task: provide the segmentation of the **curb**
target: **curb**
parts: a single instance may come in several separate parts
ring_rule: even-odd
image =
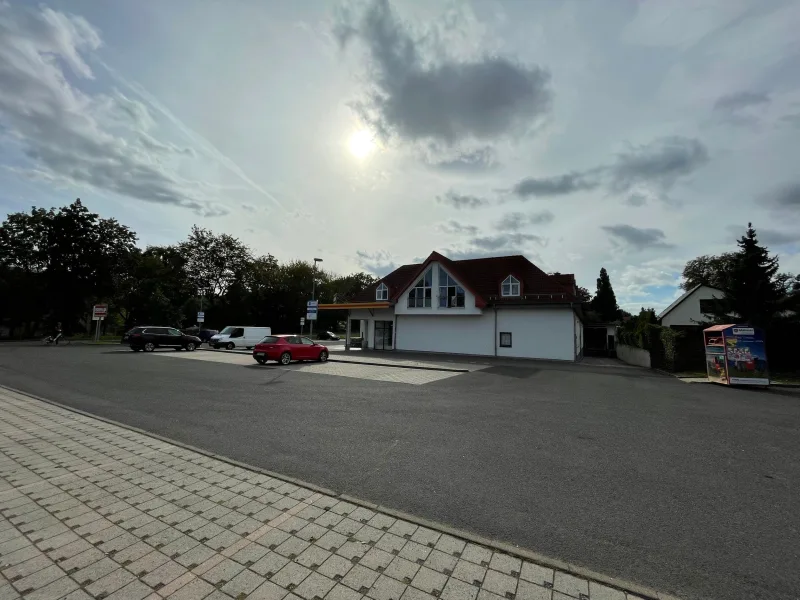
[[[516,546],[510,543],[496,540],[413,515],[404,512],[319,486],[308,482],[245,463],[117,421],[103,417],[1,384],[0,388],[58,407],[62,409],[120,427],[244,469],[263,474],[363,507],[414,523],[441,533],[456,537],[533,562],[542,566],[555,569],[626,592],[630,592],[641,597],[641,600],[681,600],[679,597],[662,593],[642,585],[611,577],[571,563],[548,557],[539,553]]]
[[[463,369],[444,367],[435,367],[410,365],[390,364],[376,362],[364,360],[345,360],[336,358],[332,358],[329,351],[328,362],[332,362],[364,365],[385,367],[433,371],[464,373],[472,372],[470,369]],[[243,355],[251,355],[251,352],[247,352],[234,350],[219,350],[208,348],[197,348],[197,350],[213,352],[218,352],[235,353]]]

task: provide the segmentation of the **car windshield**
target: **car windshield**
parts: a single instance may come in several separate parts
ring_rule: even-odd
[[[225,327],[220,333],[222,335],[229,335],[234,332],[236,328],[233,326],[227,326],[229,327]]]

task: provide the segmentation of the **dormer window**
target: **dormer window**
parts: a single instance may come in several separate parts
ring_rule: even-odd
[[[388,288],[383,282],[376,288],[376,301],[388,301]]]
[[[429,268],[422,277],[409,292],[408,299],[408,308],[430,308],[432,296],[432,268]]]
[[[520,297],[520,283],[518,279],[511,275],[509,275],[503,282],[501,288],[501,295],[504,297]]]

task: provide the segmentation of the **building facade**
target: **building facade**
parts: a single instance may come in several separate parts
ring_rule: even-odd
[[[570,274],[547,274],[521,255],[454,261],[434,251],[422,264],[405,265],[395,270],[346,304],[321,306],[320,309],[347,308],[349,312],[348,331],[351,320],[359,320],[363,347],[379,350],[401,350],[491,356],[532,358],[573,361],[580,358],[583,346],[583,329],[574,276]]]

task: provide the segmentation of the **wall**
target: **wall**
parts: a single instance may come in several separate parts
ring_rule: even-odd
[[[421,315],[398,315],[395,324],[396,346],[398,350],[411,350],[463,354],[494,355],[494,310],[479,316],[458,315],[446,318],[436,318],[439,316]]]
[[[432,306],[429,308],[408,308],[408,295],[411,288],[405,291],[398,300],[395,306],[395,310],[396,314],[453,316],[455,317],[462,316],[466,314],[481,315],[483,311],[475,306],[475,297],[468,289],[464,288],[465,294],[464,307],[454,308],[442,308],[438,307],[439,284],[438,269],[439,263],[434,262],[428,267],[432,269]],[[458,278],[448,271],[451,277],[459,283]],[[418,279],[411,284],[412,289]]]
[[[498,308],[498,328],[497,356],[552,359],[575,361],[574,311],[570,308]],[[512,348],[499,347],[499,332],[512,332]]]
[[[663,326],[668,327],[675,325],[682,325],[686,326],[695,325],[705,320],[704,316],[700,311],[700,300],[707,300],[715,298],[720,299],[724,296],[721,291],[705,286],[701,286],[670,311],[662,318],[661,323]]]
[[[651,357],[649,351],[639,348],[622,344],[617,344],[616,348],[617,356],[619,359],[626,363],[638,366],[649,368],[651,367]]]

